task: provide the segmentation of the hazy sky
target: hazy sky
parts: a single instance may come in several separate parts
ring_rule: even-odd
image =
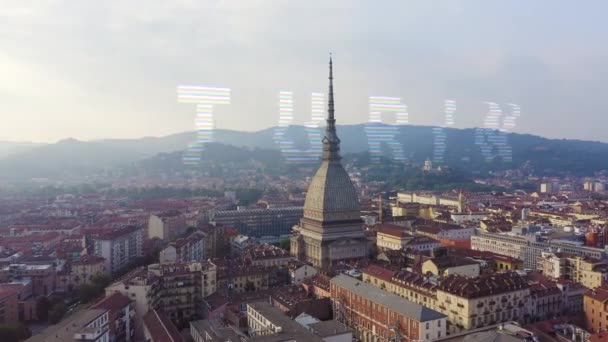
[[[337,123],[359,123],[368,120],[368,96],[400,96],[409,107],[410,124],[437,125],[443,123],[443,105],[445,98],[457,101],[456,127],[481,126],[488,107],[483,102],[514,103],[522,107],[514,131],[548,136],[608,141],[606,111],[608,64],[606,1],[509,0],[380,1],[324,0],[142,1],[52,1],[0,0],[0,140],[54,141],[69,137],[85,140],[165,135],[194,129],[194,104],[177,104],[177,85],[206,85],[232,88],[231,104],[216,107],[216,127],[255,131],[278,124],[278,91],[289,90],[295,93],[296,125],[310,119],[310,92],[326,92],[328,51],[334,51]]]

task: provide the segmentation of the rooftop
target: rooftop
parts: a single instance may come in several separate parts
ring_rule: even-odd
[[[318,336],[324,338],[351,332],[351,330],[343,324],[335,320],[329,320],[310,324],[308,327]]]
[[[483,275],[475,278],[469,278],[458,275],[452,275],[445,278],[439,284],[438,289],[464,298],[477,298],[520,290],[530,287],[525,279],[520,276],[515,272],[506,272],[504,273],[495,273]]]
[[[155,310],[150,310],[143,318],[145,325],[152,337],[154,341],[176,342],[180,342],[185,341],[175,326],[168,318],[161,313],[159,313]]]
[[[400,297],[396,295],[389,293],[374,286],[360,281],[354,278],[341,274],[331,279],[331,284],[348,290],[377,304],[383,305],[393,311],[416,320],[423,322],[444,318],[447,317],[438,312]]]
[[[298,323],[286,316],[279,310],[271,305],[270,303],[261,301],[263,302],[257,302],[249,303],[248,306],[250,307],[275,325],[279,326],[283,329],[281,332],[269,335],[256,337],[252,340],[257,341],[265,341],[269,342],[274,341],[285,341],[289,340],[300,341],[310,341],[319,342],[323,340]]]
[[[597,289],[591,290],[586,293],[585,292],[585,296],[593,299],[597,301],[604,302],[608,300],[608,288],[604,287],[598,287]]]
[[[29,342],[62,342],[74,340],[74,334],[81,332],[85,326],[107,312],[107,310],[101,309],[89,309],[76,312],[71,316],[55,325],[50,326],[39,334],[33,336],[26,340]]]

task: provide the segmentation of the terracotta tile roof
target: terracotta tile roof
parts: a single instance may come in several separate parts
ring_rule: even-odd
[[[390,270],[377,265],[372,264],[363,270],[363,273],[383,280],[386,281],[390,282],[393,276],[394,272]]]
[[[185,341],[184,339],[175,326],[166,316],[160,313],[155,310],[150,310],[143,318],[145,325],[152,336],[152,341],[173,342],[181,342]]]
[[[18,295],[22,290],[24,286],[20,284],[0,284],[0,300],[10,297],[14,295]]]
[[[92,308],[97,309],[104,309],[112,311],[122,310],[126,306],[131,302],[128,297],[118,292],[116,292],[96,303]]]
[[[392,224],[381,224],[378,229],[378,233],[388,235],[399,238],[405,238],[410,236],[405,227]]]
[[[465,298],[476,298],[521,290],[529,287],[528,283],[520,276],[515,272],[506,272],[504,273],[496,273],[484,275],[474,278],[468,278],[457,275],[453,275],[443,279],[439,284],[438,289]]]
[[[604,302],[608,300],[608,288],[604,287],[598,287],[597,289],[591,290],[586,293],[585,292],[585,296],[593,299],[597,301]]]

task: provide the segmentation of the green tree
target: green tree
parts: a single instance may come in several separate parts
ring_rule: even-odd
[[[57,302],[57,303],[53,305],[53,306],[49,312],[49,322],[52,324],[56,324],[61,321],[61,320],[66,312],[66,308],[65,303],[61,302]]]
[[[279,243],[279,247],[287,251],[290,251],[291,243],[290,239],[288,238],[284,238],[286,239],[282,239]]]
[[[25,340],[30,337],[31,337],[31,333],[29,329],[22,323],[16,323],[12,324],[4,324],[0,325],[0,341],[5,342],[17,342]]]
[[[104,293],[105,289],[112,281],[110,277],[106,275],[96,275],[92,277],[89,283],[81,285],[78,290],[78,294],[79,298],[82,302],[89,302],[95,299],[100,296]]]
[[[38,298],[36,305],[36,312],[37,316],[40,321],[47,321],[48,319],[49,310],[51,309],[51,303],[47,297],[45,296],[41,296],[43,297]]]
[[[78,295],[79,299],[82,303],[87,303],[95,298],[100,294],[98,291],[97,287],[92,284],[83,284],[79,287],[78,291]]]

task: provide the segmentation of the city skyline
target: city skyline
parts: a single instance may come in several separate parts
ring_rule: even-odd
[[[329,50],[339,64],[336,98],[344,125],[368,122],[370,96],[398,97],[408,108],[410,125],[441,125],[444,121],[444,100],[455,100],[454,128],[482,127],[491,101],[504,107],[513,102],[522,108],[513,132],[537,134],[546,137],[607,141],[600,125],[587,125],[602,118],[603,77],[608,71],[603,62],[608,52],[599,42],[607,28],[600,21],[606,5],[596,0],[583,7],[563,2],[534,2],[515,1],[504,4],[460,0],[448,3],[392,2],[380,7],[366,2],[345,2],[296,4],[271,1],[255,1],[237,4],[220,1],[202,3],[185,1],[143,6],[137,3],[76,4],[68,2],[52,1],[27,4],[15,3],[0,8],[0,18],[8,24],[0,30],[4,45],[0,48],[0,117],[0,140],[50,142],[71,138],[86,140],[163,136],[195,129],[195,106],[177,102],[177,86],[190,85],[223,87],[231,89],[231,103],[215,108],[216,128],[255,131],[279,125],[279,92],[292,91],[294,100],[294,124],[301,125],[310,120],[310,94],[324,92],[323,75]]]

